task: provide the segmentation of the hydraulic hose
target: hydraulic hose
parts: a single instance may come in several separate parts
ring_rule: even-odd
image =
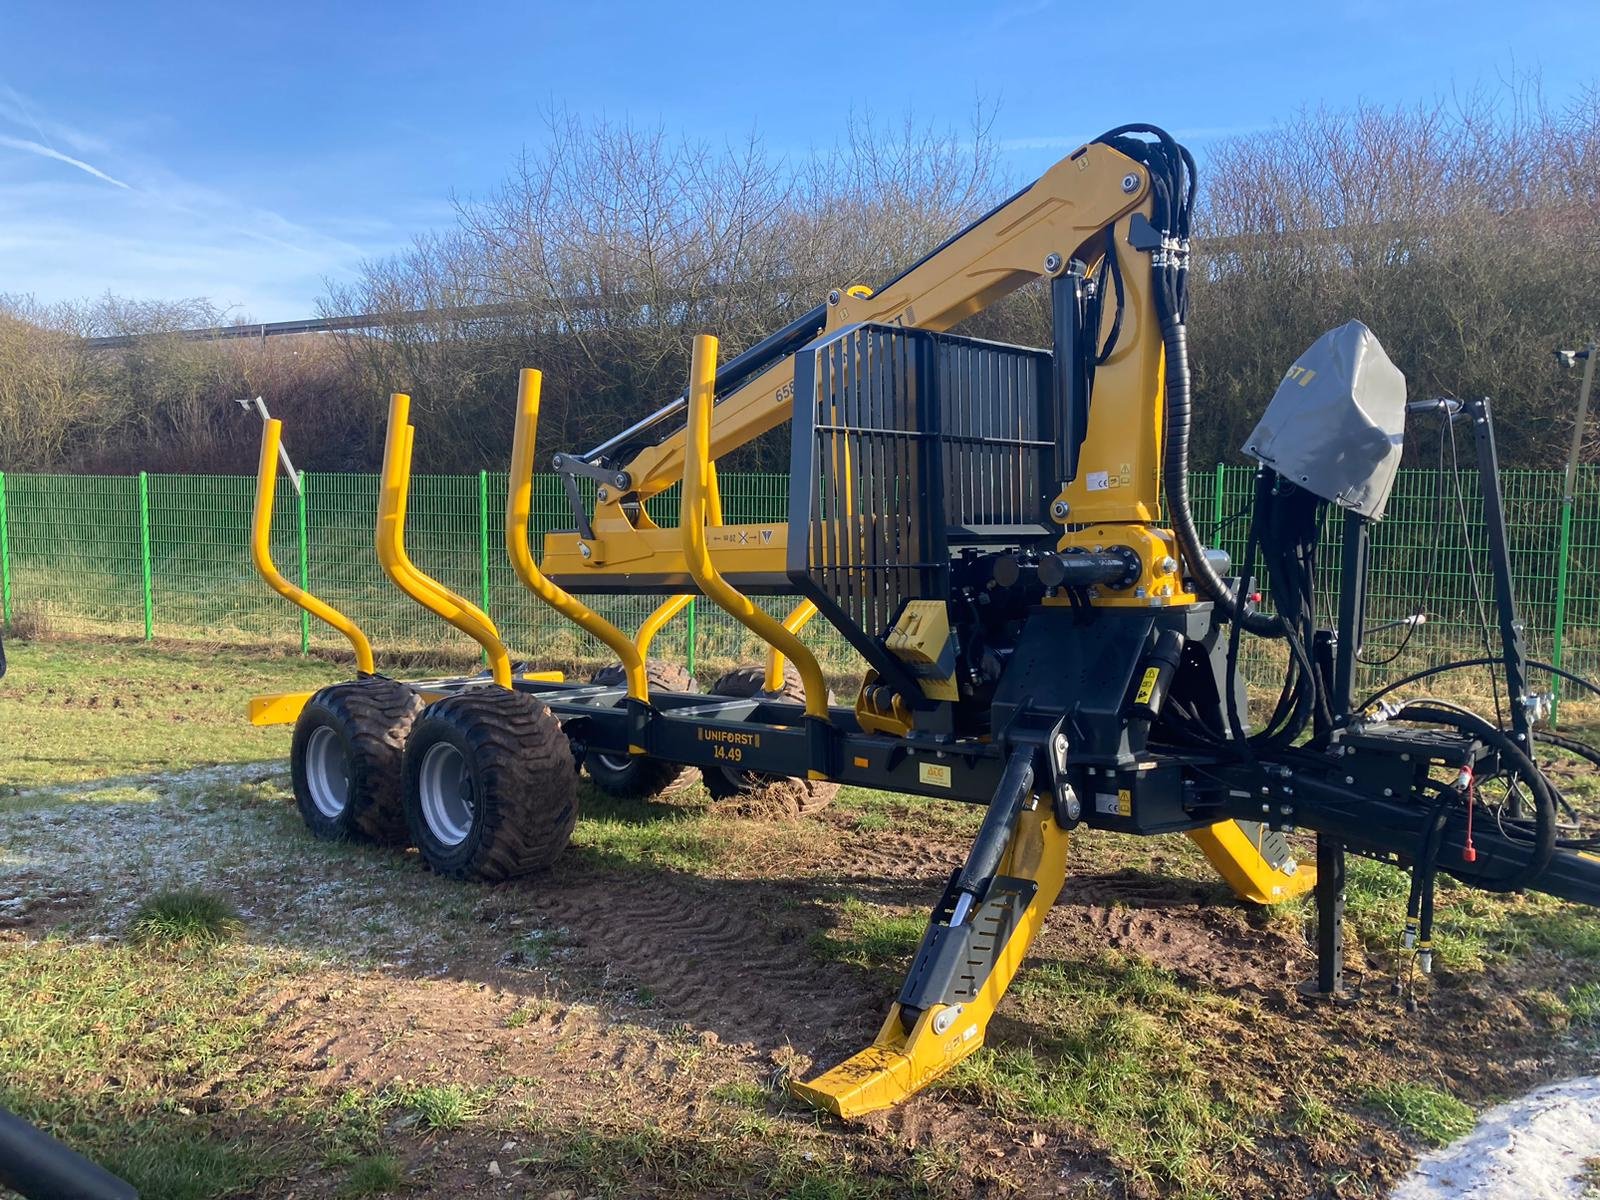
[[[1193,580],[1200,592],[1215,603],[1225,616],[1257,636],[1280,637],[1285,633],[1281,617],[1257,611],[1247,611],[1240,596],[1235,595],[1208,559],[1191,513],[1188,486],[1190,433],[1192,405],[1186,330],[1174,313],[1162,311],[1161,332],[1166,354],[1166,399],[1163,486],[1167,501],[1169,520]]]
[[[1503,880],[1489,880],[1475,875],[1468,881],[1488,891],[1509,892],[1531,886],[1551,863],[1556,847],[1556,817],[1554,793],[1536,765],[1505,733],[1480,717],[1465,710],[1436,706],[1421,702],[1411,702],[1402,707],[1395,718],[1446,725],[1471,734],[1493,748],[1514,773],[1525,781],[1533,797],[1535,808],[1535,823],[1530,860]]]

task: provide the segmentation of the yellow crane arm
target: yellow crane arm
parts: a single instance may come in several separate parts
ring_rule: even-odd
[[[1062,160],[1033,183],[879,290],[846,287],[830,294],[817,336],[863,321],[945,331],[1033,280],[1061,273],[1072,260],[1102,264],[1109,249],[1124,265],[1120,331],[1114,351],[1097,369],[1079,480],[1061,483],[1075,523],[1150,522],[1157,520],[1163,423],[1161,339],[1148,270],[1135,268],[1127,234],[1135,215],[1150,216],[1154,205],[1148,168],[1105,143],[1090,143]],[[604,464],[613,482],[600,487],[588,536],[565,531],[546,536],[546,569],[567,578],[609,587],[606,577],[631,576],[637,585],[618,590],[676,590],[689,579],[675,536],[641,517],[640,503],[684,479],[686,428],[679,427],[623,462]],[[709,452],[713,460],[775,428],[793,415],[794,357],[786,353],[761,372],[719,397]],[[732,526],[713,549],[724,572],[747,580],[779,577],[786,530],[780,526]]]

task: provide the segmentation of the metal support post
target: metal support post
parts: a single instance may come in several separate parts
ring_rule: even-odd
[[[151,538],[147,473],[140,471],[138,478],[139,518],[140,522],[140,556],[144,625],[144,636],[146,641],[153,641],[153,578],[151,556]]]

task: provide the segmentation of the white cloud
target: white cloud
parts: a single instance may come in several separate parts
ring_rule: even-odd
[[[0,134],[0,146],[37,155],[65,163],[107,183],[123,189],[129,189],[130,185],[112,176],[84,161],[68,155],[48,146],[26,139]]]
[[[389,223],[365,220],[358,231],[336,221],[303,223],[253,201],[238,189],[194,178],[141,151],[135,136],[124,146],[50,118],[37,105],[0,82],[0,293],[28,293],[46,301],[78,299],[110,291],[133,297],[167,299],[201,297],[255,320],[312,316],[326,279],[348,279],[363,258],[397,249],[406,239]]]

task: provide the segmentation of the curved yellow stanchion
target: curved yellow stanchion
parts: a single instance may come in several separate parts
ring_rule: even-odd
[[[641,624],[634,641],[642,658],[648,659],[649,648],[656,636],[670,619],[689,605],[694,598],[691,594],[667,597]],[[723,521],[721,497],[714,464],[712,464],[707,502],[709,521],[711,525],[721,525]]]
[[[828,716],[826,683],[815,657],[784,624],[773,618],[722,578],[711,557],[707,535],[708,498],[715,486],[710,444],[718,340],[708,335],[697,335],[694,341],[687,418],[686,453],[680,526],[686,562],[690,573],[705,595],[796,664],[804,684],[806,715],[826,721]]]
[[[536,434],[542,378],[540,371],[525,368],[520,373],[506,514],[506,543],[513,569],[521,582],[550,606],[609,647],[620,659],[625,671],[629,698],[648,705],[648,685],[641,650],[617,627],[545,577],[534,562],[529,546],[527,533],[531,500]]]
[[[641,657],[648,659],[650,647],[654,639],[664,626],[676,615],[688,606],[693,599],[692,595],[686,594],[668,597],[649,614],[641,624],[635,638],[635,644]]]
[[[784,682],[783,673],[786,656],[775,646],[769,646],[764,687],[769,692],[777,692],[782,690]],[[795,607],[785,618],[782,623],[784,628],[792,634],[798,634],[817,613],[818,609],[813,601],[806,599]]]
[[[418,569],[409,558],[404,547],[404,530],[414,430],[408,423],[410,396],[399,393],[392,394],[381,479],[376,538],[377,555],[385,573],[403,593],[476,641],[486,652],[495,683],[510,689],[513,676],[509,656],[495,626],[484,612]]]
[[[254,567],[272,589],[307,612],[333,627],[351,643],[360,673],[371,674],[376,670],[370,641],[353,621],[327,603],[284,578],[274,565],[270,551],[270,540],[281,437],[281,420],[270,419],[264,422],[252,524],[251,550]]]

